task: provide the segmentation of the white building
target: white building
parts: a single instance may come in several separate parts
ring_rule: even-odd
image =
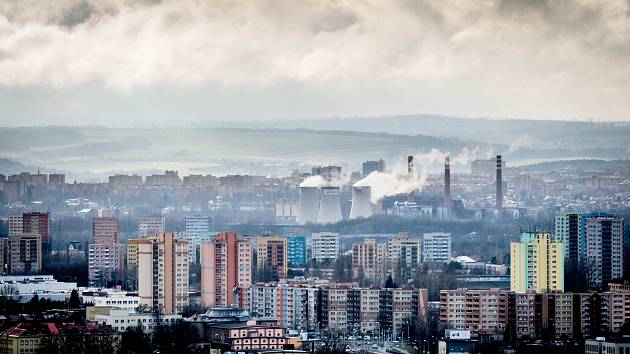
[[[424,233],[423,237],[422,258],[424,262],[449,262],[451,258],[451,233],[440,233],[436,232],[434,233]]]
[[[77,289],[77,282],[59,282],[54,279],[52,275],[24,275],[22,276],[0,276],[0,288],[6,288],[7,292],[10,288],[16,295],[25,295],[55,293],[67,293],[68,298],[73,289]]]
[[[197,215],[193,216],[189,216],[185,218],[185,237],[189,244],[189,263],[197,263],[199,249],[201,242],[208,241],[217,234],[215,233],[211,234],[211,218],[207,216],[200,216]]]
[[[138,219],[138,237],[143,238],[164,232],[165,226],[165,219],[161,217],[146,217]]]
[[[129,312],[134,312],[139,306],[139,296],[135,295],[136,294],[131,295],[124,291],[120,291],[112,289],[101,289],[83,288],[80,295],[83,304],[91,304],[96,307],[113,307],[113,308],[126,310]]]
[[[123,332],[127,330],[127,328],[135,328],[139,327],[146,333],[152,333],[153,329],[160,323],[164,325],[170,325],[179,322],[182,318],[182,316],[177,314],[160,314],[159,317],[154,313],[144,313],[130,312],[125,309],[110,309],[108,313],[94,315],[94,321],[100,324],[106,325],[119,332]]]
[[[339,240],[339,233],[322,232],[324,233],[313,233],[311,237],[311,258],[315,259],[318,262],[322,262],[326,260],[333,261],[336,259],[340,251]]]

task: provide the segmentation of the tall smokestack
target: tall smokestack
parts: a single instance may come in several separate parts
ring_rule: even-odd
[[[413,157],[414,156],[410,155],[408,157],[408,174],[409,180],[413,180],[414,170]],[[412,189],[412,191],[408,193],[408,202],[415,202],[414,196],[414,192]]]
[[[444,205],[446,209],[446,218],[451,218],[452,214],[451,188],[450,165],[450,157],[446,156],[445,160],[444,181]]]
[[[503,213],[502,204],[503,199],[502,190],[502,164],[501,155],[497,155],[496,158],[496,206],[497,212],[499,217],[501,217]]]

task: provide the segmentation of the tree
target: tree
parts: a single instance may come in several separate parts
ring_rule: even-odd
[[[396,285],[393,280],[391,274],[390,274],[387,279],[385,283],[385,288],[396,288]]]
[[[80,307],[80,301],[78,293],[79,292],[75,289],[73,289],[69,300],[69,308],[76,308]]]
[[[12,295],[17,295],[18,293],[18,288],[11,284],[5,284],[0,287],[0,294],[1,296]]]
[[[320,354],[336,354],[345,353],[347,345],[344,342],[342,336],[340,332],[336,330],[323,330],[321,335],[322,341],[322,345],[320,349],[315,353]]]
[[[121,347],[118,354],[148,354],[152,352],[151,348],[150,337],[142,331],[142,327],[138,326],[136,327],[128,327],[126,331],[122,335]]]

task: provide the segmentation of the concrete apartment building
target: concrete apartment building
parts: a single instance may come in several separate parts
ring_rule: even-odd
[[[366,239],[361,243],[356,243],[352,245],[352,264],[354,277],[358,277],[362,273],[365,278],[375,281],[379,279],[383,276],[386,262],[387,260],[387,244],[378,244],[375,239]]]
[[[407,234],[402,234],[394,238],[388,240],[388,257],[392,267],[396,267],[400,264],[404,264],[408,269],[415,269],[421,261],[422,249],[421,251],[422,240],[417,238],[413,238]]]
[[[138,219],[138,238],[144,238],[165,232],[165,219],[161,217],[145,217]]]
[[[138,291],[140,299],[140,304],[154,311],[158,311],[169,314],[181,312],[189,304],[188,295],[189,266],[188,261],[188,241],[178,238],[172,233],[162,233],[142,240],[138,246]]]
[[[41,235],[36,233],[32,234],[24,233],[10,235],[7,243],[8,247],[8,274],[21,275],[39,274],[42,270],[42,248]]]
[[[201,287],[202,305],[210,307],[219,305],[222,306],[228,306],[234,304],[234,290],[239,286],[247,286],[251,284],[252,278],[252,249],[250,240],[238,237],[236,233],[232,232],[222,232],[207,243],[202,243],[201,248]]]
[[[585,228],[586,232],[586,265],[588,268],[589,283],[592,288],[599,289],[605,288],[610,281],[614,279],[620,279],[623,277],[624,249],[624,219],[610,216],[599,217],[589,218],[586,222]]]
[[[483,290],[469,289],[446,290],[440,291],[440,320],[447,328],[469,330],[476,336],[480,334],[503,334],[509,329],[513,338],[527,338],[540,339],[545,331],[558,339],[566,338],[573,339],[587,338],[607,333],[619,333],[624,323],[630,319],[630,292],[611,289],[611,291],[582,293],[546,293],[532,292],[522,293],[499,289],[487,289]]]
[[[285,277],[287,273],[288,269],[287,244],[287,239],[282,237],[270,236],[262,236],[257,238],[257,262],[256,266],[258,270],[264,270],[271,273],[278,278]]]
[[[433,233],[424,233],[422,241],[422,258],[423,262],[441,262],[448,263],[451,259],[451,233],[443,233],[435,232]]]
[[[211,218],[207,216],[194,215],[185,217],[185,232],[186,238],[189,242],[189,263],[198,263],[198,255],[201,243],[208,240],[209,237],[212,230],[212,225]]]
[[[122,245],[118,243],[119,239],[119,230],[118,219],[114,217],[98,217],[93,219],[93,239],[88,250],[88,272],[90,285],[97,286],[106,286],[107,282],[116,278],[121,278],[124,270],[124,250]]]
[[[564,292],[564,249],[562,243],[552,241],[549,233],[522,232],[521,236],[521,242],[511,242],[511,290],[518,292],[525,292],[529,290],[540,292]]]
[[[449,329],[468,330],[475,333],[489,334],[496,333],[501,333],[506,329],[508,321],[508,297],[509,291],[501,289],[485,289],[481,290],[467,289],[459,289],[455,290],[444,290],[440,292],[440,319]]]
[[[332,262],[336,259],[340,252],[339,237],[339,233],[324,232],[320,233],[313,233],[311,236],[311,258],[315,259],[319,263],[326,261]]]

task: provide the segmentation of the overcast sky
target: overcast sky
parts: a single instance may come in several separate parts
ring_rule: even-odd
[[[205,1],[186,0],[158,1],[106,0],[1,0],[0,5],[0,125],[63,124],[156,125],[240,119],[282,119],[369,116],[418,113],[429,113],[476,117],[562,119],[630,120],[630,0],[591,1],[587,0],[548,1],[534,0],[368,0],[364,1],[248,0]]]

